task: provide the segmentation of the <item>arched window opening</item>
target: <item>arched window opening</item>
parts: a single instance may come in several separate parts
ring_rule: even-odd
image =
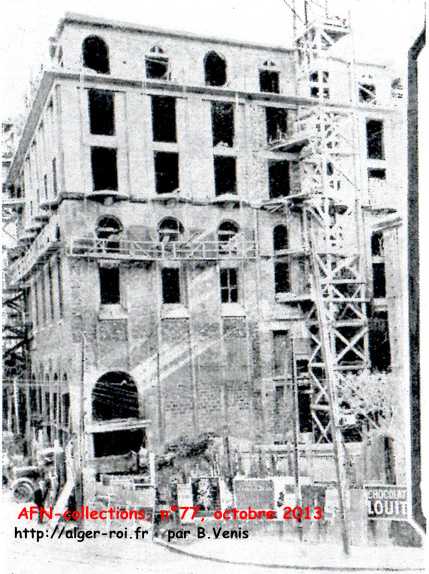
[[[205,57],[204,61],[205,75],[205,81],[206,85],[212,86],[216,86],[220,87],[225,85],[227,80],[227,67],[225,59],[214,51],[208,53]]]
[[[95,230],[97,238],[104,241],[100,242],[103,249],[110,252],[118,252],[120,248],[120,237],[123,230],[121,222],[117,219],[113,217],[103,217],[98,223]]]
[[[96,230],[96,234],[99,239],[107,239],[112,236],[117,236],[121,233],[123,228],[121,222],[117,218],[111,217],[104,217],[97,222]]]
[[[276,65],[273,61],[265,61],[259,71],[259,77],[260,91],[268,93],[280,93],[280,74]]]
[[[149,79],[162,79],[164,80],[169,79],[169,61],[162,48],[158,46],[151,47],[151,49],[149,54],[145,57],[146,77]]]
[[[110,74],[109,55],[109,51],[107,45],[104,40],[97,36],[90,36],[84,39],[82,50],[83,58],[83,65],[88,68],[93,70],[101,74]]]
[[[182,226],[181,222],[174,218],[166,218],[159,224],[158,231],[159,241],[163,243],[170,242],[175,242],[179,240],[184,231],[183,224]]]
[[[274,250],[275,252],[288,249],[288,231],[286,225],[277,225],[273,231],[273,238]]]
[[[105,420],[132,418],[138,418],[139,414],[138,393],[136,385],[132,378],[126,373],[119,371],[105,373],[97,382],[92,393],[92,404],[93,418],[98,421]]]
[[[225,221],[219,226],[218,231],[218,241],[221,243],[226,243],[233,239],[237,235],[239,231],[239,225],[232,221]]]
[[[127,373],[118,371],[106,373],[98,380],[92,392],[92,413],[95,421],[105,421],[134,418],[139,418],[139,409],[138,392],[135,382]],[[141,428],[134,430],[123,430],[100,432],[94,433],[94,451],[96,457],[115,455],[123,455],[133,452],[137,452],[144,443],[144,432]]]

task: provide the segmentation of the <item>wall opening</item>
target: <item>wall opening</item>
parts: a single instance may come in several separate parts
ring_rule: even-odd
[[[368,179],[385,180],[386,178],[386,170],[382,168],[370,168],[372,169],[368,169]]]
[[[154,156],[155,168],[155,173],[156,193],[161,194],[176,192],[179,188],[179,157],[178,153],[170,152],[155,152]]]
[[[238,303],[238,273],[236,268],[221,268],[220,271],[220,283],[221,303]]]
[[[119,267],[99,267],[100,298],[101,305],[108,304],[120,304],[120,272]]]
[[[374,232],[371,237],[371,253],[373,257],[383,257],[384,255],[384,247],[383,232],[379,231],[380,232]]]
[[[369,357],[372,371],[381,372],[389,371],[391,367],[391,353],[389,335],[389,330],[388,315],[387,311],[377,311],[373,313],[372,317],[369,321]]]
[[[180,268],[163,268],[161,271],[162,295],[162,300],[164,304],[177,304],[181,303],[180,273]]]
[[[278,71],[274,62],[266,61],[263,65],[259,72],[259,84],[261,92],[270,93],[280,93],[280,75]]]
[[[114,110],[114,93],[109,91],[96,89],[90,89],[88,93],[89,117],[90,121],[90,133],[96,135],[114,135],[115,131]]]
[[[383,121],[379,120],[367,120],[366,125],[367,156],[370,159],[377,159],[384,160],[384,152]]]
[[[373,280],[373,294],[374,298],[382,298],[386,297],[386,285],[385,262],[372,262]]]
[[[155,46],[150,50],[150,54],[146,56],[145,60],[146,74],[147,79],[160,79],[164,80],[169,79],[169,63],[168,59],[165,55],[163,49],[157,46]]]
[[[129,375],[123,372],[109,372],[102,376],[97,382],[92,392],[92,412],[94,420],[99,422],[117,419],[139,418],[139,406],[137,386]],[[142,428],[135,430],[124,430],[98,433],[94,433],[94,451],[96,457],[126,454],[132,452],[137,452],[144,443],[144,432]]]
[[[152,120],[153,140],[159,142],[177,142],[176,125],[176,98],[169,96],[152,96]]]
[[[279,140],[287,133],[287,110],[283,108],[271,107],[265,107],[266,125],[267,143]]]
[[[322,71],[320,75],[318,71],[316,71],[311,73],[309,77],[310,83],[310,96],[317,98],[322,97],[322,99],[329,99],[330,95],[330,90],[328,86],[329,78],[329,71]]]
[[[313,429],[311,405],[312,393],[310,384],[298,384],[298,402],[299,424],[299,432],[304,433],[311,433]]]
[[[118,189],[117,162],[117,151],[115,148],[99,147],[91,147],[91,159],[93,182],[93,187],[94,191],[108,190],[117,191]]]
[[[219,243],[227,243],[237,235],[239,231],[239,227],[238,224],[232,221],[225,221],[220,224],[218,229],[218,233],[217,235]]]
[[[281,224],[274,227],[273,232],[273,243],[274,251],[281,251],[289,249],[288,242],[288,231],[286,225]]]
[[[290,165],[288,161],[284,160],[273,160],[268,163],[269,187],[269,195],[271,199],[288,196],[290,192]]]
[[[236,158],[227,156],[215,156],[214,159],[215,192],[216,196],[227,194],[237,194],[236,169]]]
[[[234,147],[234,106],[232,103],[216,102],[212,102],[211,109],[212,124],[213,146],[221,145],[227,147]]]
[[[275,294],[288,293],[291,291],[291,287],[290,274],[289,263],[286,261],[276,261],[274,267]]]
[[[180,221],[174,218],[166,218],[159,224],[158,229],[158,235],[159,241],[163,243],[174,242],[178,241],[184,232],[184,228]]]
[[[105,240],[102,247],[110,252],[119,252],[120,248],[120,236],[123,230],[121,222],[115,217],[107,216],[109,217],[102,217],[98,222],[96,226],[95,232],[98,239]]]
[[[205,80],[206,85],[213,86],[225,86],[227,79],[227,67],[225,59],[214,51],[207,53],[204,60]]]
[[[110,72],[109,57],[109,53],[107,45],[99,36],[90,36],[84,39],[82,50],[83,60],[83,66],[102,74],[107,74]]]

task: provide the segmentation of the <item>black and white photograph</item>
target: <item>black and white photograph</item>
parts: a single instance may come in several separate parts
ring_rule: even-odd
[[[5,0],[1,9],[2,301],[2,489],[0,499],[0,529],[4,574],[133,574],[253,574],[275,572],[419,572],[425,571],[427,438],[424,342],[420,322],[427,290],[419,281],[425,252],[423,162],[424,81],[429,67],[425,45],[425,0],[177,0],[106,1],[96,0]]]

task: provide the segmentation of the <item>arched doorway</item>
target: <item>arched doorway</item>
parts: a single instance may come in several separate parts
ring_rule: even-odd
[[[126,419],[139,419],[140,413],[137,386],[131,377],[126,373],[119,371],[105,373],[97,382],[92,392],[92,414],[95,422],[112,421],[124,421],[124,427],[127,423]],[[122,429],[94,433],[94,453],[96,457],[127,454],[138,451],[145,441],[144,429]]]

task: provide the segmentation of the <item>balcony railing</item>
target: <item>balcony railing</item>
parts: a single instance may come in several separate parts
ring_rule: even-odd
[[[115,239],[85,238],[71,238],[68,249],[69,255],[80,257],[120,259],[148,261],[159,260],[208,260],[231,259],[249,259],[256,258],[257,252],[255,242],[242,239],[228,242],[209,241],[169,242],[144,241]]]
[[[53,222],[43,228],[30,247],[26,254],[11,265],[8,271],[8,282],[10,286],[16,285],[26,277],[36,265],[41,263],[55,251],[60,247],[61,243],[58,234],[58,226]]]

